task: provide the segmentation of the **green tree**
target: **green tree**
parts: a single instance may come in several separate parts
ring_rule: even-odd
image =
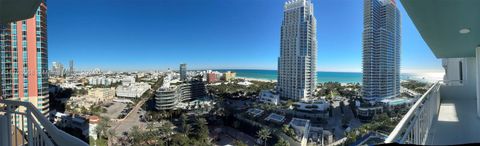
[[[290,145],[287,141],[282,138],[280,138],[274,146],[290,146]]]
[[[185,136],[182,134],[176,134],[172,136],[171,139],[170,144],[173,146],[185,146],[190,145],[190,143],[189,138]]]
[[[129,135],[132,140],[134,145],[139,145],[142,140],[143,135],[138,126],[133,126],[130,130],[130,131]]]
[[[248,145],[240,141],[236,140],[233,142],[233,145],[236,146],[248,146]]]
[[[185,130],[187,126],[187,119],[188,121],[186,114],[182,114],[180,117],[181,127],[180,127],[183,132],[185,132]]]
[[[257,132],[257,136],[264,141],[265,146],[266,146],[268,139],[272,138],[271,137],[271,131],[265,128],[262,128],[261,130]]]
[[[151,132],[155,129],[155,127],[153,123],[152,122],[148,122],[150,123],[147,123],[146,128],[148,130]]]
[[[198,141],[202,142],[203,143],[207,143],[208,141],[208,137],[209,133],[207,124],[208,124],[206,120],[203,118],[197,118],[195,123],[196,127],[195,133],[194,134]]]
[[[155,146],[166,146],[166,141],[162,138],[164,137],[155,137],[157,138],[156,141]]]
[[[190,136],[188,135],[192,134],[192,126],[188,124],[185,126],[185,129],[183,129],[183,132],[185,136]]]
[[[173,132],[172,127],[174,127],[174,125],[173,124],[169,122],[165,122],[159,129],[159,134],[165,137],[166,137],[170,136]]]
[[[108,130],[109,124],[110,119],[107,117],[102,117],[99,124],[96,126],[95,131],[97,134],[97,138],[99,138],[103,136],[104,136],[105,133],[106,135],[107,130],[106,132],[107,128]]]
[[[107,135],[106,133],[108,140],[108,145],[114,145],[114,140],[117,135],[116,131],[114,129],[110,129],[108,130],[107,131]]]
[[[282,132],[283,132],[287,135],[291,137],[295,137],[295,133],[293,129],[288,125],[286,125],[286,124],[282,126]]]

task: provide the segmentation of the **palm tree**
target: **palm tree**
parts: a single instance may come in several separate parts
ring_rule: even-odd
[[[150,123],[147,123],[146,128],[147,130],[148,128],[149,132],[153,132],[152,131],[155,127],[153,123],[152,122],[148,122]]]
[[[105,127],[101,125],[97,125],[95,128],[95,131],[97,135],[97,139],[99,139],[100,138],[102,133],[106,127]]]
[[[271,131],[265,128],[262,128],[261,130],[257,132],[257,136],[264,141],[264,145],[266,146],[267,142],[267,140],[271,138]]]
[[[184,135],[188,137],[192,132],[192,126],[188,124],[184,127],[183,131]]]
[[[146,136],[145,138],[149,140],[153,139],[156,135],[156,134],[153,130],[156,128],[154,124],[152,122],[148,122],[150,123],[147,123],[146,128],[148,131],[145,136]]]
[[[133,143],[136,144],[140,142],[142,140],[140,140],[142,136],[142,132],[141,134],[140,130],[138,126],[133,126],[130,131],[129,135],[132,140],[133,138]]]
[[[109,145],[113,145],[114,141],[114,137],[115,138],[117,134],[115,130],[113,129],[109,129],[108,131],[107,129],[108,144]]]
[[[240,141],[236,140],[233,142],[233,145],[238,146],[246,146],[248,145]]]
[[[290,146],[290,144],[285,140],[286,139],[280,138],[274,146]]]
[[[164,137],[168,138],[166,140],[167,143],[170,143],[171,139],[171,135],[173,132],[172,127],[174,127],[174,125],[173,124],[169,122],[165,122],[161,127],[159,127],[158,135],[161,135],[157,137]]]
[[[165,122],[159,129],[160,135],[167,137],[171,135],[173,131],[172,128],[173,127],[175,126],[173,124],[169,122]]]
[[[186,114],[183,114],[180,116],[181,128],[184,133],[187,125],[188,116],[187,118]]]

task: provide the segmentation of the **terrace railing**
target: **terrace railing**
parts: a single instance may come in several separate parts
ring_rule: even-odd
[[[398,124],[385,141],[385,143],[415,144],[424,145],[425,143],[434,118],[438,113],[440,105],[440,90],[441,82],[437,82],[421,97],[420,97]]]
[[[434,119],[438,114],[440,107],[440,88],[442,85],[453,86],[461,85],[463,81],[438,81],[421,97],[420,97],[398,124],[385,141],[385,143],[415,144],[418,145],[425,145],[428,137],[428,134]]]
[[[77,138],[72,136],[57,128],[50,122],[47,119],[40,111],[29,102],[25,102],[6,100],[0,100],[0,145],[5,146],[67,146],[88,146],[88,144]]]

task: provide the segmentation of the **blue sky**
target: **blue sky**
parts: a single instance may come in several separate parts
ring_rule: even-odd
[[[84,69],[100,68],[104,70],[124,71],[129,70],[164,70],[168,68],[177,69],[180,63],[187,63],[190,69],[276,69],[279,54],[280,34],[280,27],[283,15],[282,11],[285,0],[48,0],[49,62],[58,61],[67,65],[69,60],[74,60],[77,68]],[[363,0],[314,0],[318,38],[318,71],[348,71],[361,72],[362,33],[363,25]],[[441,61],[436,59],[419,34],[401,5],[398,6],[402,14],[402,72],[441,72]]]

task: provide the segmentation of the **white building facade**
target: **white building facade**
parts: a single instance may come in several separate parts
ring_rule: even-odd
[[[128,86],[123,85],[116,88],[116,93],[117,97],[138,98],[141,97],[143,94],[151,88],[151,87],[152,86],[147,83],[133,83]]]
[[[362,95],[364,99],[371,100],[380,100],[387,98],[396,97],[400,95],[400,43],[401,38],[400,31],[400,13],[394,1],[388,0],[365,0],[364,7],[364,20],[363,43],[363,82]]]
[[[260,102],[267,103],[275,105],[278,105],[280,100],[280,96],[277,94],[270,92],[272,91],[266,90],[262,90],[259,95],[258,98]]]
[[[313,3],[309,0],[293,0],[285,3],[284,8],[284,19],[281,28],[281,43],[280,56],[278,59],[278,86],[277,88],[282,98],[287,98],[297,100],[304,100],[312,97],[315,90],[316,80],[317,45],[316,32],[316,19],[314,16],[314,10]]]

